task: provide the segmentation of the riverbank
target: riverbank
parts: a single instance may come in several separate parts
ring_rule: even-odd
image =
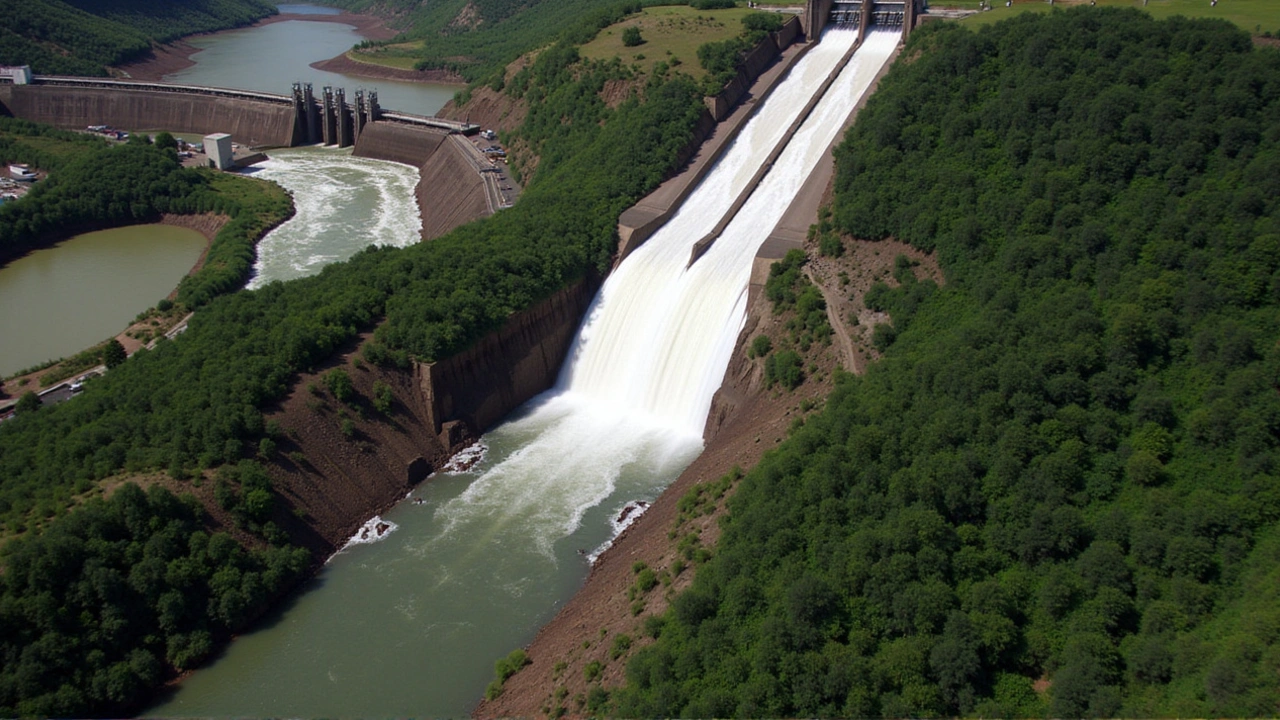
[[[330,59],[311,63],[310,67],[319,70],[341,74],[374,79],[383,79],[412,82],[465,85],[465,80],[459,75],[451,71],[438,69],[421,71],[398,68],[360,61],[351,58],[348,52]]]
[[[145,81],[162,81],[164,77],[191,67],[197,64],[190,58],[201,50],[184,39],[153,48],[151,57],[144,60],[120,66],[115,69],[122,77]],[[281,13],[260,20],[246,27],[257,27],[285,21],[329,22],[352,26],[361,37],[371,40],[385,40],[395,37],[398,32],[386,26],[384,19],[373,16],[348,13],[330,14],[313,14]],[[200,35],[214,35],[242,30],[246,28],[236,28]],[[422,82],[444,82],[423,77],[418,80]],[[315,64],[318,69],[331,70]]]

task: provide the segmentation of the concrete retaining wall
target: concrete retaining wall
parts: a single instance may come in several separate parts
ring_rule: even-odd
[[[353,155],[392,161],[418,167],[420,179],[416,190],[416,194],[423,221],[422,238],[428,240],[440,236],[461,225],[491,213],[483,178],[445,131],[399,123],[376,122],[368,124],[357,140]]]
[[[581,321],[602,280],[593,275],[557,293],[540,303],[511,317],[501,330],[485,336],[467,350],[435,363],[418,365],[415,372],[434,432],[444,435],[441,442],[448,447],[454,434],[477,436],[495,424],[524,402],[553,385]]]
[[[295,114],[291,106],[243,99],[229,99],[206,95],[113,89],[73,88],[33,85],[3,87],[0,99],[8,113],[20,118],[64,128],[82,129],[88,125],[103,124],[130,130],[158,130],[202,134],[226,132],[242,145],[272,147],[292,145]]]
[[[435,152],[448,136],[446,132],[424,127],[417,127],[393,123],[374,122],[366,125],[355,145],[353,152],[355,156],[392,161],[419,167]]]

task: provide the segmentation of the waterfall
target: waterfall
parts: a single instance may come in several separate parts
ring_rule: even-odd
[[[654,499],[702,451],[701,428],[744,319],[747,284],[753,256],[897,43],[897,34],[872,34],[793,138],[772,169],[719,239],[692,267],[686,268],[692,245],[718,221],[854,41],[853,32],[829,29],[823,41],[799,61],[672,220],[619,266],[594,300],[555,388],[525,406],[485,437],[486,455],[471,471],[443,472],[413,491],[415,503],[403,503],[383,516],[399,529],[339,555],[279,619],[235,642],[224,657],[184,682],[174,700],[150,712],[159,716],[253,715],[257,716],[462,715],[493,675],[493,661],[527,640],[581,584],[585,571],[582,555],[606,546],[622,522],[627,501]]]
[[[715,225],[798,115],[814,88],[834,69],[856,40],[856,30],[830,29],[817,47],[800,60],[674,217],[624,261],[606,281],[588,311],[555,388],[537,399],[494,434],[512,434],[526,439],[516,452],[487,466],[466,491],[438,511],[448,537],[469,524],[513,523],[524,538],[550,556],[554,542],[578,529],[583,513],[608,499],[623,500],[659,493],[701,449],[701,434],[714,392],[719,386],[745,316],[748,281],[754,255],[897,44],[897,33],[872,33],[798,131],[772,169],[711,249],[688,269],[691,246]]]

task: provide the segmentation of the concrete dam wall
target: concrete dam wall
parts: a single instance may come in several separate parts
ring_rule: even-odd
[[[468,141],[439,129],[391,122],[378,122],[367,125],[357,140],[353,155],[392,161],[419,167],[420,179],[416,192],[423,223],[422,232],[423,241],[436,238],[465,223],[492,213],[487,200],[484,182],[478,170],[468,159],[464,147],[457,145]]]
[[[31,85],[0,85],[0,102],[6,114],[63,128],[81,129],[90,124],[102,124],[133,130],[159,130],[203,134],[227,131],[239,143],[251,146],[292,146],[294,137],[295,112],[289,105],[246,99],[231,99],[207,95],[138,90],[126,92],[109,89]]]

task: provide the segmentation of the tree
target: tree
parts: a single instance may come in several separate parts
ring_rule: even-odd
[[[41,401],[37,394],[31,390],[22,395],[15,407],[17,414],[27,414],[39,409],[42,405]]]
[[[167,149],[178,150],[178,143],[174,136],[168,132],[160,132],[155,137],[153,143],[156,147],[163,149]]]
[[[636,26],[629,26],[623,30],[622,37],[624,46],[629,47],[639,46],[645,42],[641,35],[640,29]]]
[[[119,341],[113,338],[105,346],[102,353],[102,360],[108,369],[112,369],[122,364],[127,358],[127,354],[124,348]]]

